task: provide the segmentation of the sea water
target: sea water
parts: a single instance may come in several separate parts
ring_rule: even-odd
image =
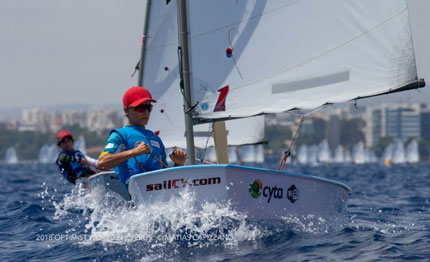
[[[401,165],[386,167],[378,164],[366,165],[288,166],[284,168],[294,172],[315,175],[343,182],[352,188],[344,218],[333,222],[317,217],[290,217],[275,221],[248,221],[246,215],[233,211],[228,204],[206,204],[200,209],[195,209],[193,205],[195,198],[192,192],[184,192],[180,197],[158,205],[140,206],[125,201],[115,194],[103,194],[95,189],[89,195],[86,188],[79,185],[75,187],[63,179],[55,164],[17,164],[0,166],[1,187],[0,212],[0,261],[251,261],[342,261],[346,260],[361,261],[430,261],[430,165],[426,163],[417,165]],[[266,163],[266,167],[275,169],[276,163]]]

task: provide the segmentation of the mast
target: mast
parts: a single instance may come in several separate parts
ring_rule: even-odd
[[[145,44],[148,30],[149,26],[149,17],[151,5],[151,0],[147,0],[145,16],[144,26],[142,38],[141,55],[141,57],[139,63],[139,69],[138,82],[138,86],[142,86],[143,82],[143,77],[145,52],[146,46]]]
[[[187,145],[188,164],[193,165],[195,164],[194,133],[191,112],[192,114],[191,105],[191,92],[190,77],[189,56],[188,33],[186,0],[178,0],[178,22],[179,42],[179,46],[181,50],[180,54],[181,82],[183,88],[184,104],[184,110],[185,122]]]

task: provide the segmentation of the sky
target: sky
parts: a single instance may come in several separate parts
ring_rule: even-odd
[[[122,95],[127,89],[137,83],[137,77],[131,78],[131,73],[140,56],[140,42],[144,20],[145,0],[0,0],[0,108],[19,108],[35,106],[78,104],[90,104],[94,105],[113,104],[121,105]],[[425,78],[430,85],[430,14],[430,0],[408,0],[419,77]],[[419,91],[409,91],[367,100],[370,101],[401,102],[430,102],[430,86]]]
[[[117,103],[121,105],[123,92],[137,83],[137,78],[131,78],[131,73],[140,58],[141,38],[144,20],[145,0],[0,0],[0,86],[1,92],[0,107],[25,107],[35,105],[56,105],[76,103],[89,103],[94,104]]]

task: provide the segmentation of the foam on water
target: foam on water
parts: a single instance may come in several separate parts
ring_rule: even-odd
[[[86,189],[78,184],[70,194],[66,194],[60,203],[53,201],[55,209],[54,219],[58,220],[65,219],[71,219],[75,221],[76,211],[80,211],[84,222],[84,232],[87,236],[84,241],[78,243],[82,245],[91,245],[98,243],[105,245],[118,244],[130,248],[137,245],[141,248],[146,250],[145,257],[159,257],[160,253],[165,253],[167,249],[173,255],[178,247],[208,247],[213,245],[226,247],[234,246],[243,241],[254,241],[262,235],[261,231],[247,220],[245,215],[231,209],[229,204],[205,203],[199,209],[194,205],[195,195],[189,191],[183,191],[178,198],[173,198],[166,202],[150,205],[140,204],[136,205],[132,202],[127,202],[118,195],[111,192],[105,194],[96,188],[88,195]],[[72,227],[66,233],[76,232]]]
[[[296,232],[308,233],[316,235],[319,234],[325,234],[341,230],[343,229],[346,223],[346,217],[342,215],[338,216],[334,216],[329,219],[316,215],[312,214],[301,216],[299,217],[291,215],[282,217],[284,225],[288,225],[291,231]]]

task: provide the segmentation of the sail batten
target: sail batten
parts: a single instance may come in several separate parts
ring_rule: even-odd
[[[337,103],[373,96],[422,87],[424,82],[418,81],[407,4],[405,0],[356,0],[344,1],[340,0],[326,1],[309,0],[295,1],[232,1],[190,0],[189,4],[190,14],[190,39],[193,103],[198,105],[194,116],[197,122],[216,121],[222,119],[232,119],[270,113],[286,112],[295,108],[310,109],[326,104]],[[221,91],[228,85],[228,93]]]

